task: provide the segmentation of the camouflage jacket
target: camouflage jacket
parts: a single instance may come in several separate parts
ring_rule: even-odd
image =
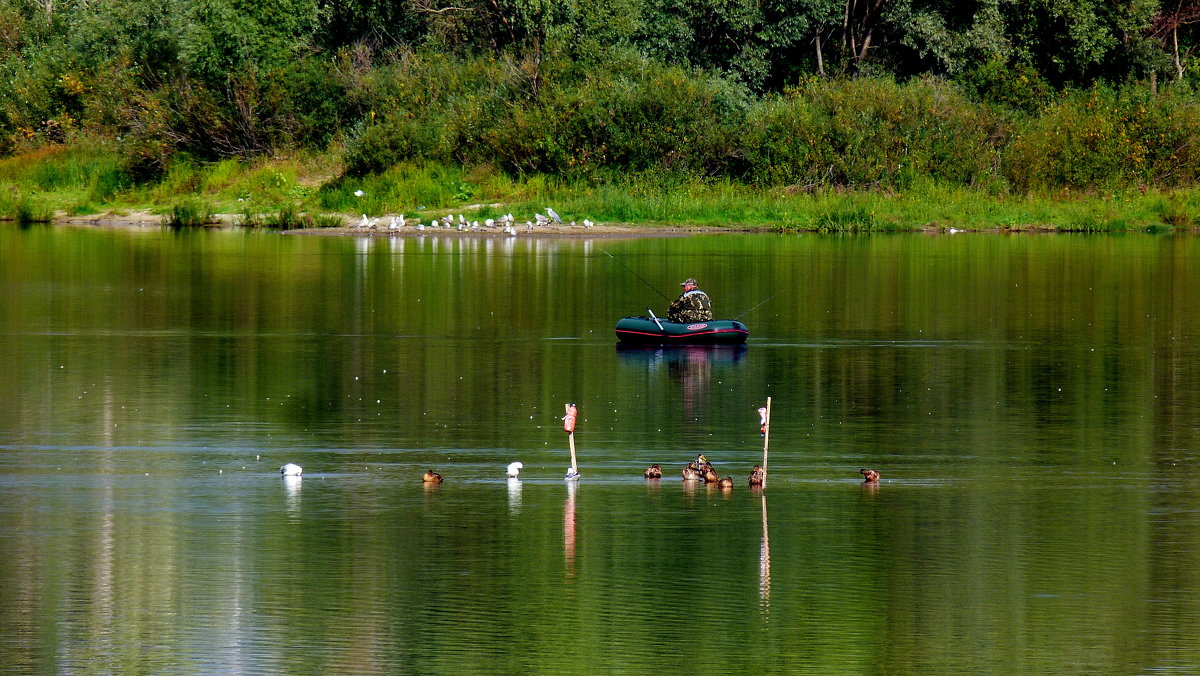
[[[685,323],[711,321],[713,317],[710,298],[704,292],[697,289],[681,294],[669,307],[667,315],[667,321]]]

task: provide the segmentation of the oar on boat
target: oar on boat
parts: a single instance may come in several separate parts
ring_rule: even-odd
[[[653,320],[657,326],[660,332],[664,330],[661,322],[654,313],[648,306],[647,311],[649,315]]]

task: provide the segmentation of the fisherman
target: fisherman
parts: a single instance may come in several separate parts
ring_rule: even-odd
[[[681,283],[683,290],[680,296],[670,304],[667,315],[668,321],[682,323],[702,322],[711,321],[713,317],[710,299],[707,294],[698,288],[695,278],[689,278]]]

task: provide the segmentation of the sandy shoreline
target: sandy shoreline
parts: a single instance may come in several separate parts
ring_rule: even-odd
[[[506,237],[589,238],[645,237],[664,237],[737,232],[754,232],[749,229],[731,229],[707,227],[659,226],[641,226],[630,224],[597,224],[587,227],[577,224],[554,224],[534,225],[530,230],[524,225],[516,225],[516,235],[507,234],[499,227],[459,230],[455,227],[438,228],[427,226],[422,229],[410,225],[397,229],[388,229],[386,220],[381,218],[375,227],[362,227],[352,224],[352,219],[346,219],[347,224],[342,227],[299,229],[276,231],[285,234],[328,236],[388,237],[407,236]],[[143,211],[72,216],[58,215],[53,222],[65,225],[113,228],[157,228],[164,224],[164,216]],[[221,228],[236,227],[234,215],[220,214],[214,216],[214,222],[204,227]]]
[[[409,226],[396,230],[382,229],[369,229],[349,227],[291,230],[281,231],[287,234],[326,236],[389,237],[402,236],[439,236],[505,238],[513,237],[536,238],[607,238],[630,237],[666,237],[731,231],[712,229],[671,227],[655,228],[616,224],[618,225],[596,225],[590,228],[579,226],[556,225],[536,226],[531,232],[519,227],[515,235],[505,233],[499,228],[482,228],[478,230],[428,227],[422,230]]]
[[[554,223],[535,225],[530,229],[523,223],[515,226],[516,235],[505,233],[501,227],[459,230],[455,227],[434,227],[427,225],[421,230],[411,224],[396,230],[388,229],[391,213],[377,219],[375,227],[362,227],[358,225],[361,217],[341,216],[345,225],[338,227],[283,230],[262,229],[284,234],[318,236],[391,237],[444,236],[474,238],[628,238],[677,237],[707,234],[728,234],[781,233],[776,229],[744,226],[717,227],[713,226],[641,225],[630,223],[603,223],[590,226]],[[164,215],[141,211],[71,216],[60,213],[53,220],[53,224],[85,227],[102,227],[118,229],[158,228],[164,225]],[[1032,224],[981,229],[977,228],[962,229],[934,222],[907,231],[931,235],[965,232],[1007,234],[1045,234],[1066,232],[1052,225]],[[238,228],[235,214],[217,214],[205,228]],[[1188,227],[1180,231],[1195,233],[1200,231],[1200,227]]]
[[[279,230],[260,228],[264,231],[293,235],[361,237],[427,237],[432,236],[470,238],[634,238],[679,237],[708,234],[748,234],[781,233],[777,230],[742,226],[720,227],[708,226],[640,225],[628,223],[595,224],[590,227],[567,224],[535,224],[530,231],[524,224],[516,226],[516,235],[507,233],[500,227],[459,230],[455,227],[409,226],[394,230],[387,228],[388,217],[379,219],[376,227],[363,227],[356,225],[359,219],[343,216],[344,226],[337,227]],[[146,211],[79,216],[57,215],[51,223],[58,225],[123,229],[156,229],[164,226],[164,216]],[[1067,232],[1053,226],[1037,224],[979,229],[961,229],[934,222],[908,231],[928,235],[952,234],[966,232],[1002,234],[1051,234]],[[234,214],[218,214],[204,227],[222,229],[239,227]],[[1200,232],[1200,226],[1183,230],[1192,233]]]

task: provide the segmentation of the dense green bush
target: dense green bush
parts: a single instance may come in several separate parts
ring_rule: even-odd
[[[973,100],[985,103],[999,105],[1027,113],[1033,113],[1043,108],[1054,98],[1054,91],[1048,82],[1030,65],[1022,63],[1009,64],[999,59],[992,59],[957,78],[963,89],[970,94]]]
[[[440,140],[437,127],[433,124],[435,120],[428,118],[421,119],[396,116],[376,122],[364,123],[353,135],[346,147],[346,170],[350,176],[361,176],[380,173],[400,162],[419,158],[442,159],[436,151]]]
[[[1162,187],[1193,185],[1200,179],[1200,106],[1189,89],[1182,87],[1155,95],[1143,87],[1127,87],[1117,90],[1106,87],[1097,87],[1090,90],[1070,93],[1038,115],[1018,126],[1014,138],[1004,150],[1003,170],[1015,186],[1027,190],[1109,187],[1152,184]]]
[[[370,91],[369,115],[347,144],[346,165],[352,176],[376,172],[404,161],[453,161],[467,165],[494,164],[514,173],[542,172],[586,175],[601,169],[638,170],[656,168],[672,171],[712,171],[724,164],[733,130],[747,104],[744,91],[723,78],[643,61],[631,62],[622,70],[583,71],[567,65],[541,64],[536,93],[532,65],[492,59],[450,60],[441,55],[404,54],[372,75],[363,88]]]
[[[294,63],[292,67],[273,71],[270,75],[277,83],[280,100],[279,109],[288,123],[283,130],[284,141],[292,146],[322,149],[340,137],[345,127],[361,117],[361,110],[352,105],[348,97],[348,81],[338,70],[337,65],[319,53],[310,53]]]
[[[214,87],[199,81],[185,79],[154,90],[131,94],[123,123],[128,173],[142,179],[157,176],[168,168],[172,155],[181,152],[203,160],[262,156],[278,149],[301,147],[323,147],[339,134],[348,114],[345,88],[331,66],[315,58],[299,59],[285,68],[260,73],[252,70],[232,76],[222,86]]]
[[[69,54],[60,49],[47,48],[28,55],[17,54],[0,65],[0,78],[8,85],[0,88],[0,110],[6,126],[5,132],[9,144],[17,148],[31,148],[47,143],[61,143],[71,137],[80,125],[84,100],[84,86]]]
[[[520,66],[510,61],[487,58],[452,59],[442,54],[421,54],[402,49],[382,59],[348,92],[348,98],[365,111],[364,117],[349,136],[346,146],[346,163],[348,174],[357,176],[379,172],[405,161],[432,161],[477,164],[494,160],[496,130],[515,124],[518,109],[531,103],[531,84]]]
[[[984,106],[970,103],[952,86],[936,80],[920,80],[900,85],[888,77],[837,81],[815,80],[789,91],[785,97],[769,97],[750,114],[743,137],[744,174],[753,182],[765,185],[876,185],[901,188],[920,175],[958,184],[972,184],[992,173],[1002,133],[1001,121]]]
[[[724,173],[734,151],[736,137],[748,105],[746,92],[730,80],[681,68],[641,62],[624,72],[591,74],[570,90],[559,93],[554,100],[553,118],[547,122],[546,137],[556,143],[558,154],[547,156],[548,169],[560,173],[585,175],[602,169],[626,171],[660,170],[664,172],[702,175]]]

